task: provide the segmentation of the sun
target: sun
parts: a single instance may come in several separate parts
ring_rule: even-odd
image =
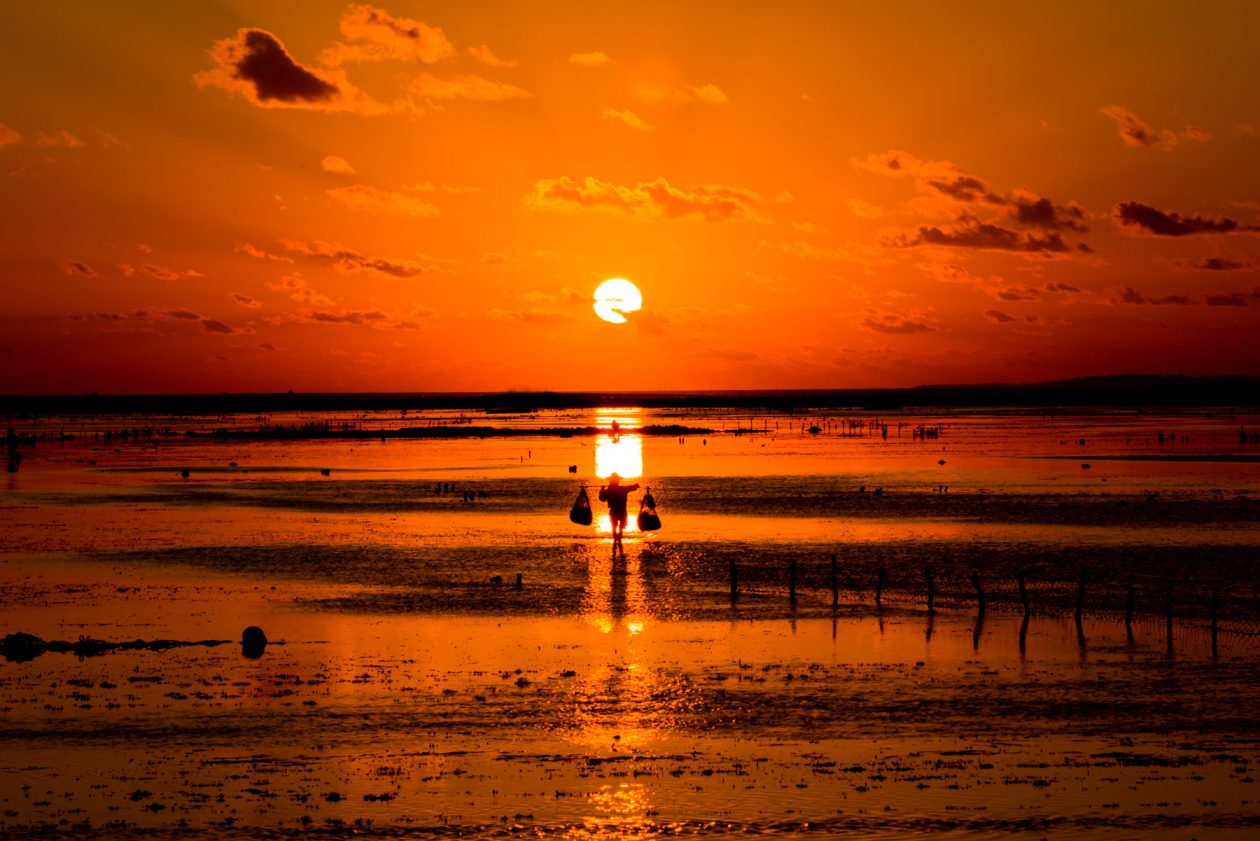
[[[642,294],[635,284],[623,278],[613,278],[603,282],[594,292],[594,310],[601,319],[614,324],[623,324],[628,321],[624,314],[639,311],[642,305]]]

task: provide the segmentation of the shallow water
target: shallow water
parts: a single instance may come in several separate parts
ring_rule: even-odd
[[[4,834],[203,834],[242,837],[311,833],[616,836],[853,834],[874,837],[1252,837],[1260,823],[1252,771],[1258,759],[1260,463],[1237,436],[1256,417],[1116,413],[1049,417],[1016,413],[885,416],[889,438],[841,418],[626,411],[475,418],[494,426],[623,426],[621,436],[355,441],[96,440],[94,433],[143,425],[142,419],[40,422],[76,437],[37,446],[0,492],[6,538],[0,551],[4,628],[53,639],[226,641],[222,644],[114,652],[85,659],[54,653],[0,665],[0,804]],[[627,533],[625,559],[612,560],[606,522],[578,528],[564,516],[577,487],[613,470],[652,487],[666,526],[656,534]],[[639,438],[629,430],[649,422],[715,429],[685,438]],[[240,629],[258,624],[274,642],[258,660],[241,656]],[[162,423],[197,430],[257,424],[257,418],[173,418]],[[376,426],[433,421],[414,416],[334,419]],[[1033,616],[1024,624],[1015,577],[1025,571]],[[1072,616],[1082,568],[1087,574],[1081,625]],[[935,614],[926,612],[927,568],[932,568]],[[978,615],[972,572],[984,591],[987,611]],[[922,440],[911,431],[940,424],[940,438]],[[1124,624],[1128,585],[1134,586],[1133,623]],[[787,598],[794,564],[798,597]]]

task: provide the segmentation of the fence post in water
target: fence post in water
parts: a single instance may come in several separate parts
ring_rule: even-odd
[[[737,599],[737,563],[736,558],[732,555],[729,559],[729,576],[730,596],[732,603]]]
[[[1126,606],[1125,623],[1127,638],[1130,644],[1133,642],[1132,622],[1135,606],[1135,586],[1131,583],[1126,584]]]
[[[928,566],[925,571],[925,575],[927,583],[927,607],[929,615],[934,614],[934,575],[932,567]]]
[[[831,575],[832,605],[834,609],[838,606],[839,596],[838,571],[837,566],[837,559],[834,553],[830,557],[831,563]]]
[[[515,580],[515,588],[518,590],[522,589],[522,574],[517,572]]]
[[[1077,627],[1078,636],[1083,636],[1082,625],[1083,610],[1088,576],[1087,568],[1082,567],[1079,578],[1077,596],[1075,610],[1075,623]]]
[[[1023,609],[1024,616],[1027,617],[1030,613],[1030,605],[1026,588],[1026,572],[1022,569],[1018,571],[1016,576],[1019,594]]]
[[[1216,659],[1217,653],[1218,615],[1218,592],[1216,587],[1212,588],[1210,596],[1210,619],[1211,649],[1212,657]]]
[[[1174,582],[1171,577],[1167,580],[1166,589],[1166,631],[1167,645],[1170,652],[1173,646],[1173,628]]]
[[[976,592],[978,603],[978,611],[980,615],[984,614],[986,607],[986,597],[977,571],[973,570],[971,576],[971,581]]]
[[[882,564],[878,569],[875,596],[875,603],[877,608],[882,608],[882,591],[884,587],[886,579],[886,569]]]
[[[796,602],[797,563],[796,556],[790,557],[789,572],[789,593],[790,603],[794,606]]]

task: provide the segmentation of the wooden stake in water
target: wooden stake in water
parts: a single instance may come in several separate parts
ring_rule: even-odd
[[[1214,659],[1217,657],[1218,614],[1218,593],[1215,587],[1211,590],[1210,601],[1210,621],[1211,643],[1211,654]]]
[[[925,573],[927,584],[927,607],[929,615],[934,614],[934,575],[932,567],[926,567]]]
[[[1135,606],[1135,586],[1131,583],[1126,584],[1126,608],[1125,623],[1128,642],[1132,644],[1134,639],[1133,635],[1132,624]]]
[[[983,615],[986,608],[986,597],[977,571],[973,570],[971,576],[971,581],[976,592],[978,603],[978,612]]]
[[[794,556],[790,558],[789,571],[789,596],[791,604],[794,606],[796,602],[797,561]]]
[[[1085,640],[1082,621],[1083,617],[1083,611],[1088,575],[1087,569],[1083,567],[1080,573],[1075,611],[1075,623],[1079,642],[1083,647]]]
[[[1173,634],[1174,622],[1173,618],[1174,602],[1174,582],[1171,577],[1167,580],[1166,587],[1166,630],[1167,646],[1171,653],[1173,646]]]
[[[837,559],[835,554],[832,554],[830,559],[831,561],[831,575],[832,605],[834,609],[838,606],[839,594]]]
[[[886,569],[882,564],[878,570],[875,594],[875,603],[878,609],[882,607],[882,593],[886,580]]]
[[[1026,587],[1026,572],[1022,569],[1018,571],[1016,576],[1019,594],[1023,609],[1023,613],[1025,617],[1030,616],[1030,605]]]
[[[729,576],[730,596],[732,603],[737,599],[737,562],[735,557],[731,556],[729,560]]]
[[[523,586],[522,577],[523,579],[522,573],[517,573],[515,580],[515,587],[517,590],[521,590]]]

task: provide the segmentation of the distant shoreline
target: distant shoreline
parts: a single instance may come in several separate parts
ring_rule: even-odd
[[[146,414],[188,415],[323,411],[475,411],[489,413],[528,413],[553,410],[630,407],[657,409],[734,409],[778,411],[788,413],[819,411],[888,411],[932,409],[989,408],[1033,409],[1116,408],[1139,410],[1167,408],[1260,408],[1260,376],[1223,376],[1191,377],[1144,375],[1118,375],[1019,385],[934,385],[909,388],[724,391],[426,393],[239,393],[144,395],[105,394],[0,396],[0,416]]]

